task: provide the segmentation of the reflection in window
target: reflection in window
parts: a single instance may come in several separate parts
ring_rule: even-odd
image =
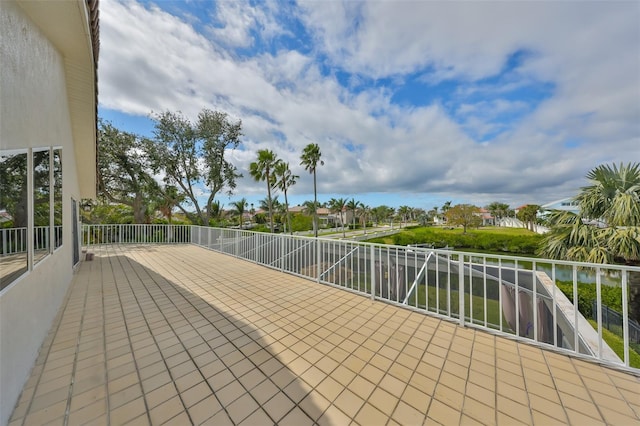
[[[28,267],[27,242],[28,209],[27,204],[28,195],[27,176],[27,153],[4,154],[0,155],[0,253],[0,289],[4,288],[26,271]]]
[[[62,244],[62,198],[62,149],[53,149],[53,182],[54,204],[54,248],[59,248]]]
[[[34,233],[33,237],[34,247],[34,265],[50,253],[50,221],[51,217],[50,202],[50,150],[44,151],[33,151],[33,170],[34,206],[33,210],[34,214]]]

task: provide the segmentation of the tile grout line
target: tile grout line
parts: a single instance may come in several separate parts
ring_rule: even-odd
[[[76,348],[74,356],[72,372],[71,373],[71,382],[69,387],[67,400],[63,422],[64,426],[68,426],[68,420],[75,379],[75,375],[77,366],[79,350],[82,337],[84,320],[86,311],[86,306],[89,293],[89,287],[90,283],[88,279],[84,287],[85,290],[83,307],[79,325],[79,330],[76,343]],[[89,270],[93,269],[91,266]]]
[[[228,417],[232,419],[224,405],[219,399],[214,390],[200,371],[200,369],[182,341],[178,338],[179,343],[182,347],[183,351],[196,366],[199,373],[213,394],[220,404],[221,408],[226,412]],[[138,271],[134,269],[134,272],[149,295],[165,320],[167,324],[174,333],[174,335],[178,336],[173,326],[164,313],[164,310],[160,308],[155,297],[152,294],[147,286],[142,279]],[[171,303],[179,314],[186,320],[186,317],[173,301],[156,281],[152,279],[154,284]],[[190,422],[193,424],[193,420],[179,389],[178,390],[178,396],[184,409],[184,412],[186,412]],[[166,370],[175,386],[175,380],[174,375],[171,371],[161,350],[159,350],[163,363],[165,364]],[[158,349],[160,348],[156,337],[152,332],[152,337]],[[138,297],[134,292],[134,296],[139,307],[140,305]],[[137,261],[134,256],[133,260],[143,266],[143,268],[149,268],[146,266]],[[148,321],[145,315],[143,315],[145,322],[150,329]],[[215,353],[213,348],[209,345],[211,351]],[[131,261],[132,259],[127,256],[124,256]],[[206,344],[207,340],[203,339]],[[198,331],[197,333],[202,337]],[[146,397],[145,399],[145,406],[146,404]],[[190,325],[191,323],[187,320]]]
[[[45,338],[46,339],[50,333],[53,333],[51,340],[46,350],[46,354],[42,364],[42,370],[38,375],[38,379],[35,384],[33,393],[29,401],[29,403],[22,420],[21,424],[24,426],[27,418],[30,413],[33,402],[36,397],[36,392],[40,384],[40,381],[44,372],[46,363],[51,352],[51,349],[54,343],[56,334],[57,335],[68,307],[74,288],[77,285],[76,276],[70,284],[67,290],[66,295],[62,304],[58,315],[57,322],[49,331]],[[55,331],[52,329],[55,328]],[[31,368],[35,368],[35,366]]]
[[[103,377],[105,381],[104,385],[105,389],[105,405],[107,425],[111,425],[110,401],[108,389],[108,381],[109,377],[108,370],[107,341],[107,314],[105,302],[105,288],[102,256],[96,256],[100,261],[100,278],[101,290],[102,312],[102,331],[103,337],[102,342],[104,350],[104,364],[105,372]]]
[[[121,293],[115,280],[113,286],[119,302],[120,311],[122,316],[127,335],[128,345],[131,351],[132,357],[141,391],[147,419],[151,425],[150,410],[145,397],[144,396],[144,392],[142,384],[142,380],[138,366],[128,324],[126,314],[122,302]],[[108,424],[110,424],[110,399],[111,401],[109,390],[108,382],[106,383],[107,389],[107,393],[106,397],[107,401]],[[115,277],[114,265],[112,260],[114,256],[108,256],[110,268],[113,276]],[[105,350],[105,365],[108,365],[108,357]],[[107,380],[108,380],[108,367],[106,370]],[[131,283],[127,280],[127,281],[131,289]],[[141,310],[142,317],[145,317]],[[114,257],[119,259],[119,255]],[[106,331],[105,333],[105,343],[106,341]],[[104,302],[104,296],[103,298],[103,304]],[[106,327],[106,320],[105,325]]]

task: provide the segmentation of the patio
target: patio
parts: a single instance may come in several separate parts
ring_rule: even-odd
[[[121,247],[116,245],[93,248],[96,260],[83,262],[44,344],[9,424],[247,424],[359,424],[363,425],[440,423],[445,424],[558,424],[632,424],[640,422],[640,377],[618,370],[438,319],[191,245],[154,245]]]

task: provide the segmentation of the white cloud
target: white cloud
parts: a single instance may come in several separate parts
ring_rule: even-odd
[[[221,109],[242,120],[245,137],[242,149],[229,154],[246,177],[239,184],[238,193],[261,193],[263,185],[251,181],[246,170],[258,149],[272,148],[302,177],[292,192],[311,194],[311,178],[299,165],[299,153],[308,142],[320,143],[326,165],[319,170],[320,192],[351,194],[371,192],[423,192],[465,197],[470,201],[501,199],[522,201],[558,199],[578,189],[587,170],[604,161],[627,161],[640,157],[640,65],[638,20],[640,12],[638,3],[432,2],[303,2],[295,12],[313,34],[313,48],[308,53],[280,48],[277,52],[238,57],[229,47],[253,46],[252,33],[269,38],[290,30],[279,26],[275,6],[251,7],[247,2],[218,2],[217,27],[202,35],[190,24],[155,7],[146,8],[134,2],[101,2],[100,102],[102,106],[141,116],[153,111],[178,110],[193,118],[202,107]],[[418,73],[433,83],[447,79],[459,79],[460,90],[453,94],[460,102],[451,116],[438,102],[424,106],[396,105],[391,87],[365,85],[373,78],[393,76],[396,85],[409,73]],[[505,94],[533,82],[549,82],[555,90],[532,111],[527,101],[508,99]],[[487,85],[482,79],[499,74],[509,57],[521,48],[534,52],[500,85]],[[527,112],[521,121],[510,127],[499,121],[501,113]],[[353,73],[343,86],[334,74],[324,72],[322,66]],[[498,129],[503,133],[482,145],[468,135],[487,135]],[[466,96],[493,95],[486,101],[465,101]],[[565,148],[569,139],[582,141],[578,148]]]

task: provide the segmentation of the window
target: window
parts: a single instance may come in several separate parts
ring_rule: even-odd
[[[51,205],[50,150],[33,150],[33,222],[34,226],[33,235],[33,253],[34,265],[40,261],[50,253],[51,243],[50,245]]]
[[[62,221],[62,204],[63,200],[62,195],[62,149],[58,148],[53,150],[53,199],[54,203],[53,207],[54,235],[54,250],[61,246],[63,242]]]
[[[62,148],[36,148],[30,151],[25,150],[5,151],[0,152],[0,291],[6,287],[51,253],[56,248],[62,246]],[[29,258],[29,252],[33,254],[31,262]]]
[[[18,277],[27,271],[28,267],[27,237],[28,209],[27,152],[9,153],[0,154],[0,230],[1,234],[0,281],[0,289],[4,288]]]

